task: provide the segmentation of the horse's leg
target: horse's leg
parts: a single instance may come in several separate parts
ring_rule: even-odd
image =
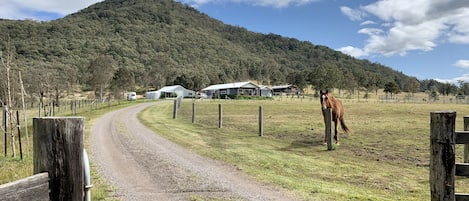
[[[338,137],[338,119],[335,119],[334,122],[335,130],[334,137],[336,144],[339,144]]]

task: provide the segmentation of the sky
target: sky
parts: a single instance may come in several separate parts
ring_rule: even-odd
[[[407,75],[416,77],[420,80],[427,79],[435,79],[439,81],[456,83],[460,81],[469,82],[469,0],[310,0],[175,0],[188,5],[213,18],[228,24],[243,27],[250,31],[268,34],[271,33],[304,41],[308,41],[316,45],[323,45],[352,56],[359,59],[363,59],[382,64]],[[86,0],[74,1],[52,0],[1,0],[0,5],[0,18],[7,19],[29,19],[41,21],[46,21],[60,18],[85,8],[102,0]]]

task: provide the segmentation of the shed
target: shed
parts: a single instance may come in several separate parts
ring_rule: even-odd
[[[212,85],[203,89],[202,90],[203,93],[207,94],[207,96],[211,98],[215,97],[219,97],[224,98],[227,96],[235,96],[239,95],[254,96],[259,96],[260,94],[260,87],[257,85],[251,82],[235,82],[237,83],[232,83],[222,84]]]
[[[185,88],[180,85],[175,85],[171,86],[166,86],[156,91],[152,91],[146,92],[145,97],[148,99],[160,99],[161,97],[166,98],[172,98],[181,97],[185,98],[189,97],[191,98],[195,97],[195,91],[189,90]]]
[[[272,97],[272,89],[266,86],[262,85],[260,87],[260,96],[267,97]]]
[[[277,86],[273,86],[272,88],[272,91],[274,95],[291,94],[296,94],[298,91],[298,87],[294,85],[281,85]]]

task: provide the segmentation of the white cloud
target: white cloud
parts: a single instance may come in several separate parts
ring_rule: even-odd
[[[391,56],[392,55],[404,55],[411,51],[431,51],[440,44],[447,42],[461,44],[469,44],[469,12],[469,1],[453,0],[381,0],[355,9],[345,8],[341,7],[342,12],[355,22],[358,18],[364,21],[359,25],[371,25],[371,22],[379,22],[382,29],[365,28],[358,31],[358,33],[365,34],[369,36],[364,47],[361,48],[365,55],[371,55],[375,54]],[[360,14],[359,17],[353,17],[352,13],[361,13],[363,11],[369,15]],[[373,21],[365,18],[372,17]]]
[[[204,5],[204,4],[215,3],[231,2],[238,3],[242,3],[268,7],[281,8],[287,7],[293,5],[302,5],[310,3],[320,1],[318,0],[177,0],[183,3],[185,3],[194,7],[198,7]]]
[[[378,24],[375,22],[370,20],[366,20],[368,21],[365,21],[359,24],[362,26],[369,25]]]
[[[2,0],[0,3],[0,18],[9,19],[38,19],[38,12],[47,13],[52,13],[60,16],[64,16],[71,13],[76,12],[92,4],[102,1],[103,0],[84,0],[74,1],[52,0]]]
[[[346,46],[346,47],[339,48],[338,51],[340,51],[351,56],[358,58],[363,56],[367,56],[367,53],[363,50],[362,49],[350,46]]]
[[[458,60],[457,62],[452,65],[462,68],[469,68],[469,60]]]
[[[363,11],[359,10],[355,10],[345,6],[341,6],[343,7],[340,7],[341,12],[348,17],[349,17],[350,20],[355,21],[362,21],[363,17],[367,16],[366,15]]]

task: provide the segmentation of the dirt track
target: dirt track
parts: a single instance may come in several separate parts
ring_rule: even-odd
[[[250,178],[233,167],[195,154],[161,137],[145,127],[138,120],[136,116],[139,111],[155,103],[145,103],[109,113],[97,120],[92,128],[90,141],[92,162],[97,165],[101,175],[112,185],[117,188],[114,196],[124,200],[148,201],[159,200],[204,200],[213,198],[231,200],[274,200],[278,201],[287,200],[296,200],[285,192],[270,186],[264,185]]]

